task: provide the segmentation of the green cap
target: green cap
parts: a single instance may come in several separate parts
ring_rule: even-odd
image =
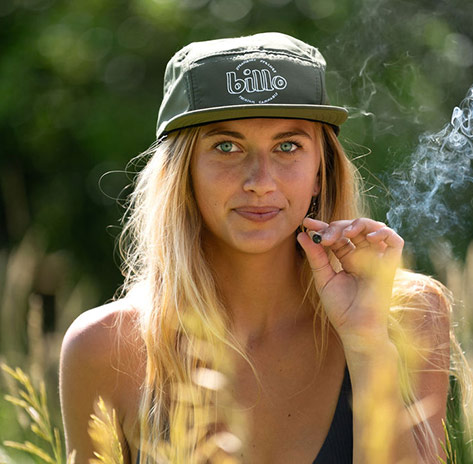
[[[329,105],[325,87],[325,61],[318,49],[290,36],[279,33],[263,33],[250,36],[191,43],[175,54],[167,65],[164,78],[164,96],[159,112],[157,127],[157,138],[171,131],[195,125],[231,119],[266,117],[275,118],[298,118],[324,122],[339,127],[347,118],[348,113],[345,108]]]

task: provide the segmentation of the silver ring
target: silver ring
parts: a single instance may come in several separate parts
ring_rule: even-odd
[[[350,239],[346,238],[345,243],[336,250],[333,250],[334,254],[336,255],[338,259],[342,259],[344,257],[356,248],[354,244],[352,243]]]
[[[363,239],[357,242],[358,243],[353,243],[355,247],[360,249],[369,247],[370,245],[370,243],[365,239]]]

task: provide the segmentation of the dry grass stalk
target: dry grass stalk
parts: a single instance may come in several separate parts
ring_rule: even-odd
[[[24,451],[29,454],[37,457],[47,463],[54,464],[62,464],[64,461],[63,456],[61,435],[58,429],[52,426],[47,405],[47,397],[44,382],[41,382],[38,392],[33,386],[29,377],[18,366],[15,370],[2,363],[2,370],[16,381],[18,388],[17,395],[5,395],[5,399],[23,410],[29,416],[31,421],[30,426],[31,431],[45,442],[46,450],[28,441],[21,443],[13,441],[5,441],[4,445],[8,447]],[[73,453],[67,458],[67,464],[75,464],[75,454]]]
[[[2,353],[13,356],[23,351],[19,334],[23,333],[26,315],[28,308],[28,300],[32,292],[34,285],[35,273],[39,263],[44,256],[44,251],[41,242],[33,231],[25,235],[19,246],[8,255],[6,261],[0,270],[2,277],[2,285],[0,285],[0,337]]]
[[[110,411],[100,396],[96,405],[96,414],[91,415],[91,419],[89,422],[89,434],[95,445],[97,450],[94,454],[96,458],[89,461],[90,464],[124,464],[122,448],[117,431],[117,424],[116,411],[113,409]]]

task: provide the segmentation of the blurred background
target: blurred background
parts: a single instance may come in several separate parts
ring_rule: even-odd
[[[340,140],[361,169],[374,218],[391,222],[408,241],[406,254],[410,267],[436,276],[453,289],[458,302],[459,335],[467,352],[473,335],[470,323],[473,259],[467,247],[473,238],[472,139],[467,137],[459,150],[450,148],[446,156],[436,156],[453,126],[449,126],[454,108],[461,104],[473,83],[473,2],[462,0],[146,0],[0,0],[0,358],[31,373],[33,379],[46,379],[53,416],[58,419],[57,367],[60,342],[67,327],[80,312],[108,301],[122,282],[115,245],[132,174],[127,171],[127,163],[153,143],[165,64],[176,51],[189,42],[269,31],[286,32],[318,47],[328,62],[327,85],[332,104],[349,107],[350,118],[341,131]],[[6,423],[16,412],[0,401],[0,440],[24,433],[16,421]],[[463,125],[471,131],[471,100],[462,103]],[[441,179],[435,186],[425,179]]]

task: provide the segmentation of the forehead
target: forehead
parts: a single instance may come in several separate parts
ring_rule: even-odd
[[[315,132],[316,122],[302,119],[268,118],[248,118],[246,119],[241,119],[215,122],[204,125],[200,131],[201,137],[205,137],[222,132],[234,132],[242,134],[249,134],[256,133],[260,135],[273,134],[289,132],[298,132],[305,133],[315,139]]]

